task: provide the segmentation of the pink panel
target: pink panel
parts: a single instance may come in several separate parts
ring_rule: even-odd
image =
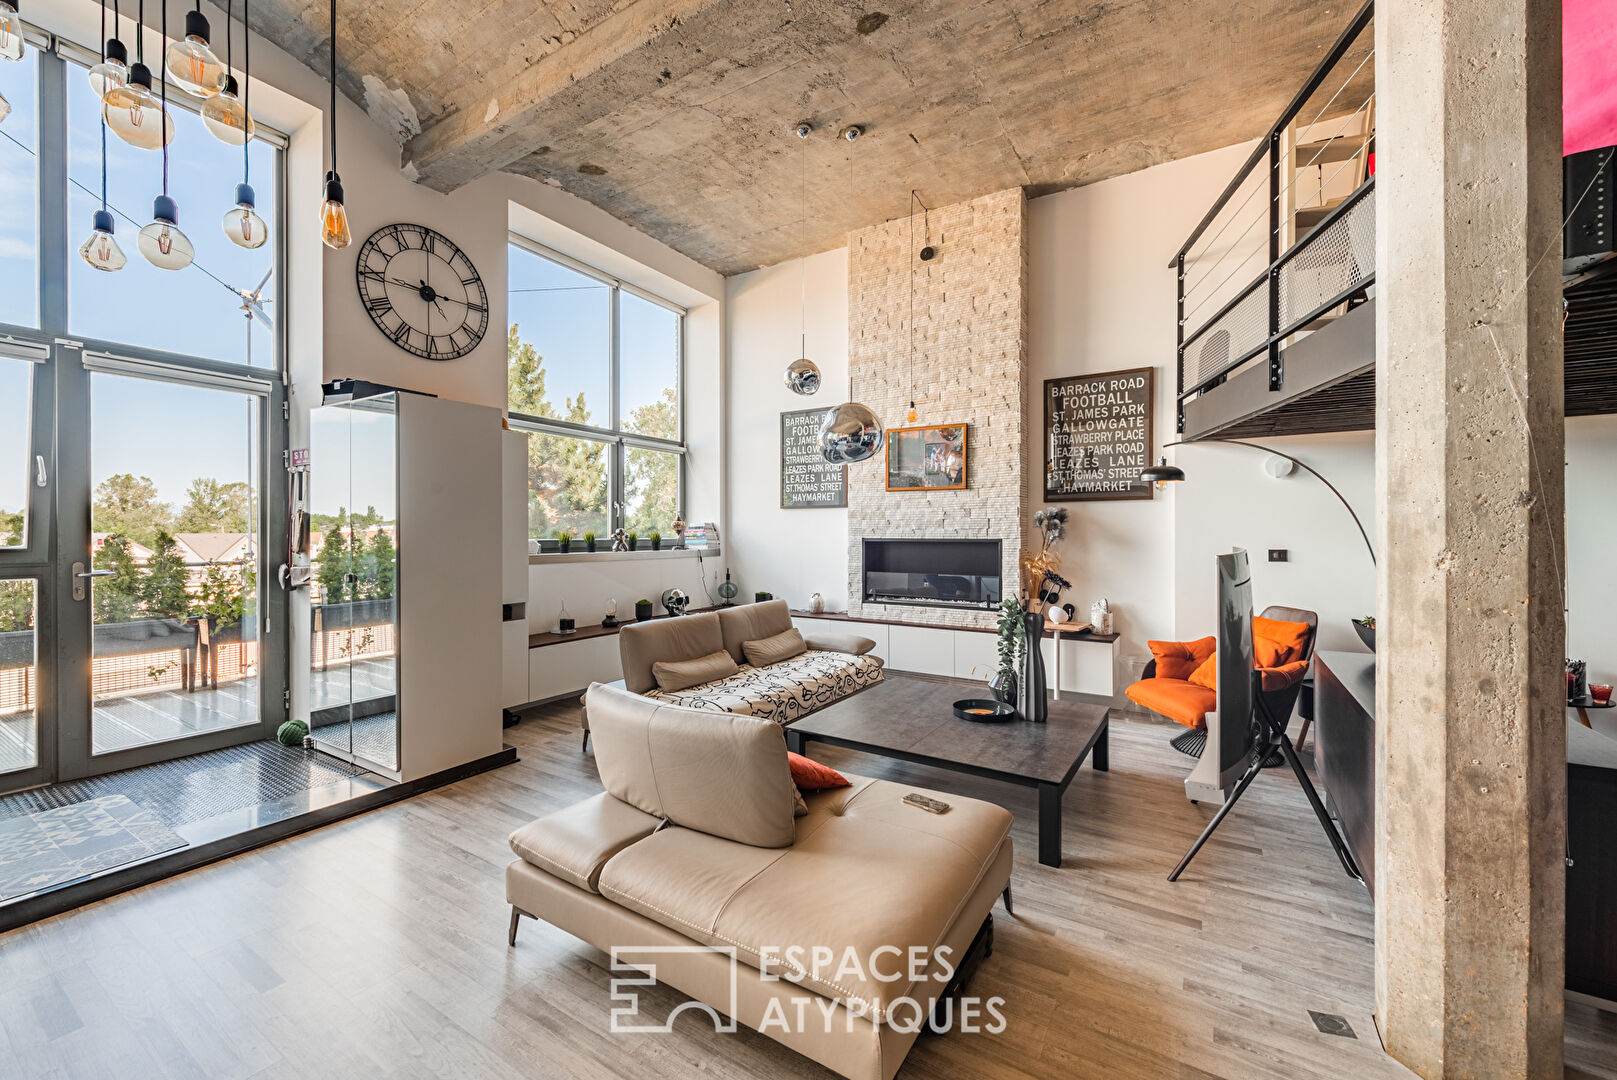
[[[1617,0],[1563,0],[1563,56],[1564,60],[1563,117],[1564,155],[1617,144]]]

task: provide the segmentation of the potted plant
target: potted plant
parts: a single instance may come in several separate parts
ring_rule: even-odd
[[[559,551],[563,553],[569,552],[572,539],[572,534],[570,530],[559,530],[556,537]]]
[[[592,553],[596,552],[596,534],[592,531],[586,531],[583,536],[587,552]]]
[[[998,623],[996,673],[989,685],[997,699],[1015,707],[1017,695],[1017,659],[1025,639],[1024,610],[1019,598],[1006,596],[1001,603],[1001,613]]]
[[[659,531],[653,530],[649,535],[652,551],[660,550],[660,546],[662,538]]]
[[[637,533],[630,531],[625,534],[625,541],[629,551],[633,551],[637,550],[638,538]]]
[[[648,599],[641,599],[636,601],[635,606],[635,613],[636,621],[645,621],[651,619],[653,615],[653,603]]]

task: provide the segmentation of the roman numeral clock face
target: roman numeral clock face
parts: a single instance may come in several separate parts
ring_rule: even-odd
[[[455,360],[474,350],[486,331],[489,317],[487,294],[481,278],[468,257],[452,242],[435,231],[419,225],[395,224],[383,227],[370,236],[359,251],[356,272],[360,298],[375,326],[400,348],[429,361]]]

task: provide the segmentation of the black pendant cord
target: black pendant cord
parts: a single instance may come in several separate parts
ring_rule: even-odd
[[[105,113],[103,109],[100,128],[101,154],[101,208],[104,213],[107,208],[107,175],[106,128]],[[106,43],[107,39],[106,28],[106,6],[104,0],[101,6],[101,35],[102,45],[101,60],[104,65],[107,59]],[[116,36],[118,18],[115,0],[114,21],[114,35]]]
[[[162,141],[162,169],[163,173],[162,194],[167,198],[169,187],[169,171],[168,130],[169,116],[167,108],[167,75],[164,57],[167,46],[167,0],[160,0],[162,6],[160,50],[159,55],[160,69],[159,73],[161,101],[160,128],[160,137]]]
[[[244,161],[244,183],[250,183],[250,163],[249,150],[251,139],[249,132],[249,126],[252,121],[250,107],[251,70],[250,59],[251,38],[250,21],[250,0],[243,0],[243,12],[244,64],[242,80],[243,109],[245,114],[243,151]]]
[[[336,0],[330,0],[330,119],[329,123],[331,135],[331,170],[334,175],[337,171],[337,91]]]
[[[914,352],[914,324],[915,268],[916,250],[913,243],[913,214],[916,198],[916,191],[911,188],[909,210],[909,327],[909,355],[908,360],[910,391],[910,407],[914,410],[914,379],[913,374]]]
[[[136,62],[144,64],[144,0],[139,0],[137,14],[136,40],[137,44],[136,53]]]
[[[807,255],[802,260],[800,272],[800,357],[806,357],[806,277]],[[806,232],[806,137],[800,137],[800,230]]]

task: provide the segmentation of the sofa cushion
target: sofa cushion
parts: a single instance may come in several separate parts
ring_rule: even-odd
[[[737,673],[738,667],[727,651],[720,649],[706,656],[690,660],[669,661],[661,660],[652,663],[652,671],[658,688],[667,691],[680,690],[725,678]]]
[[[807,649],[847,653],[854,655],[863,655],[873,650],[877,643],[871,638],[856,635],[827,634],[820,633],[804,637]]]
[[[795,785],[801,791],[817,791],[850,786],[850,782],[839,773],[827,766],[799,754],[788,752],[788,765]]]
[[[1009,839],[1012,814],[993,804],[949,794],[925,792],[952,804],[951,812],[937,816],[901,802],[914,786],[852,777],[852,786],[808,795],[809,814],[796,820],[795,843],[781,851],[739,846],[684,828],[665,828],[609,859],[599,879],[602,896],[711,947],[734,947],[740,959],[761,971],[780,975],[881,1021],[888,1003],[911,994],[908,966],[911,948],[928,961]]]
[[[721,624],[722,644],[738,665],[748,662],[743,647],[745,642],[766,639],[794,627],[785,600],[774,600],[761,603],[746,604],[720,609],[716,614]]]
[[[1217,690],[1217,656],[1216,652],[1207,657],[1188,677],[1187,681],[1210,690]]]
[[[1165,716],[1191,728],[1205,727],[1205,715],[1217,709],[1217,695],[1215,691],[1181,679],[1154,678],[1138,681],[1127,688],[1126,697],[1152,711]]]
[[[1156,677],[1185,680],[1216,650],[1216,640],[1212,635],[1189,642],[1161,641],[1148,640],[1147,644],[1156,663]]]
[[[751,640],[743,643],[743,649],[748,663],[757,668],[763,668],[789,659],[805,652],[806,648],[803,637],[797,629],[792,628],[778,634],[759,640]]]
[[[1256,616],[1252,620],[1255,662],[1258,668],[1279,668],[1293,661],[1303,658],[1313,631],[1308,623],[1277,620]]]
[[[743,664],[734,677],[676,692],[646,691],[646,698],[704,711],[738,713],[769,720],[784,725],[882,680],[883,661],[876,656],[811,651],[762,669]]]
[[[652,666],[657,661],[680,661],[701,658],[726,647],[717,614],[710,612],[674,618],[666,618],[622,625],[618,634],[621,665],[626,689],[641,694],[657,686]]]
[[[786,761],[785,737],[777,725],[739,714],[718,716],[666,704],[610,686],[593,684],[585,698],[599,774],[608,792],[642,811],[677,824],[743,844],[775,849],[792,843],[795,790]]]
[[[604,791],[595,796],[526,824],[511,834],[509,842],[514,853],[531,864],[580,888],[596,893],[599,874],[608,859],[627,846],[648,836],[661,824],[661,819],[648,814]]]

